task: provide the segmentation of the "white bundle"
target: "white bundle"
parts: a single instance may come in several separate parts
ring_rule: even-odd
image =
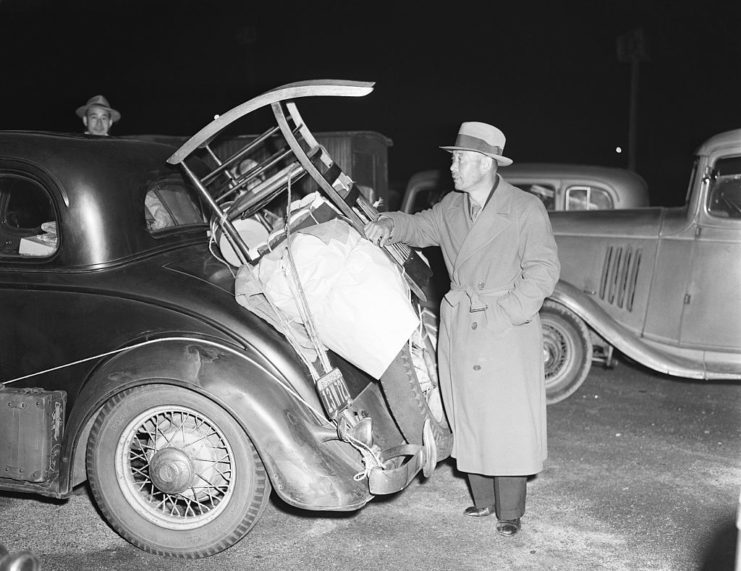
[[[379,247],[371,243],[342,220],[335,219],[300,231],[292,235],[291,252],[318,336],[324,345],[375,378],[380,377],[418,326],[419,321],[411,305],[408,287],[398,268]],[[285,247],[264,257],[257,266],[257,274],[266,294],[280,311],[290,320],[302,322],[296,298],[290,262]]]

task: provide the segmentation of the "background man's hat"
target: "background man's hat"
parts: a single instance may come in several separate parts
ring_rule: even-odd
[[[512,160],[506,157],[502,156],[506,140],[502,131],[491,125],[479,122],[465,122],[461,124],[454,146],[441,146],[440,148],[445,150],[452,151],[458,150],[479,152],[494,159],[499,165],[504,166],[512,164]]]
[[[111,122],[114,123],[121,118],[121,113],[111,107],[107,99],[102,95],[96,95],[88,100],[86,104],[77,108],[76,113],[78,117],[82,118],[86,116],[88,109],[92,106],[98,106],[107,109],[111,115]]]

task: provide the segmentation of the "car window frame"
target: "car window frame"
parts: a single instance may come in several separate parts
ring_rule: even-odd
[[[737,216],[732,216],[729,211],[727,216],[720,215],[711,206],[711,202],[715,196],[715,191],[717,187],[719,179],[733,178],[738,181],[738,185],[741,186],[741,155],[735,154],[731,154],[716,157],[712,164],[711,170],[712,174],[709,178],[705,195],[703,202],[703,209],[705,213],[711,220],[724,222],[729,221],[738,223],[741,219],[741,215]],[[729,174],[723,173],[719,173],[719,163],[730,163],[732,162],[738,164],[740,168],[734,169],[739,171],[736,173]]]
[[[179,233],[191,231],[209,225],[209,212],[200,194],[190,186],[191,182],[178,171],[166,173],[167,175],[148,180],[142,193],[144,221],[146,230],[152,238],[157,239]],[[201,218],[199,222],[194,222],[183,224],[175,224],[158,228],[151,228],[148,220],[148,214],[149,208],[146,203],[147,199],[151,192],[154,192],[160,202],[163,196],[155,192],[161,187],[170,185],[176,181],[187,193],[192,200],[194,208],[199,211]],[[168,215],[172,216],[168,209]],[[168,205],[164,205],[166,209]]]
[[[55,197],[54,189],[46,182],[41,174],[15,164],[15,161],[0,160],[0,178],[10,176],[25,180],[33,184],[48,199],[49,211],[53,216],[53,220],[43,222],[56,222],[56,238],[55,249],[47,255],[25,255],[18,253],[11,255],[4,254],[0,250],[0,265],[4,266],[17,265],[39,265],[48,263],[57,257],[62,249],[63,237],[59,222],[60,214]],[[5,225],[5,218],[9,199],[0,196],[0,224]],[[19,239],[38,235],[40,234],[27,234],[21,237],[19,231]],[[20,243],[18,249],[20,250]]]
[[[587,190],[587,203],[592,205],[591,197],[592,193],[596,191],[606,195],[610,203],[610,208],[598,208],[593,210],[615,210],[615,201],[609,190],[599,185],[579,183],[577,184],[566,185],[564,192],[564,210],[573,212],[578,211],[592,211],[589,209],[583,209],[569,208],[570,204],[569,200],[571,192],[575,190]]]
[[[528,179],[516,177],[508,178],[503,175],[503,179],[517,188],[540,199],[547,211],[553,211],[557,210],[556,206],[559,199],[560,189],[560,184],[552,180]],[[553,193],[552,197],[545,197],[541,194],[531,190],[535,185]],[[546,202],[545,198],[549,199],[550,205]]]

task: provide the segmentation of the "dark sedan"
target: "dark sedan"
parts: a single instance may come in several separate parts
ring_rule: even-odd
[[[239,251],[238,235],[200,182],[227,170],[192,157],[185,172],[167,162],[177,149],[162,144],[135,140],[33,132],[0,132],[0,392],[0,489],[64,498],[87,479],[102,516],[127,540],[149,552],[182,557],[200,557],[217,553],[243,538],[258,520],[272,490],[288,504],[308,510],[357,510],[377,495],[401,491],[421,470],[429,476],[437,460],[449,454],[451,435],[440,413],[433,415],[428,401],[436,395],[435,386],[421,387],[412,361],[434,366],[429,346],[405,345],[379,381],[330,350],[326,356],[331,372],[319,378],[312,374],[317,366],[303,357],[279,325],[239,305],[235,299],[235,269],[225,263],[213,237],[224,231]],[[250,109],[304,95],[323,95],[324,85],[274,91],[242,106]],[[291,179],[269,176],[271,194],[284,192]],[[295,156],[289,148],[281,156]]]

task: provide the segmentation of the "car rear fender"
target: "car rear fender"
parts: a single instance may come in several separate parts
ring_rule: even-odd
[[[552,301],[559,303],[576,313],[590,328],[618,350],[639,363],[662,373],[689,378],[704,378],[704,367],[702,362],[682,357],[664,352],[654,346],[648,344],[637,334],[614,320],[591,296],[571,284],[560,280],[550,297]]]
[[[196,339],[177,338],[145,345],[118,353],[95,371],[83,386],[68,421],[62,457],[61,495],[85,480],[85,450],[90,429],[102,405],[115,394],[134,386],[149,384],[171,384],[193,390],[217,402],[239,422],[256,447],[277,493],[290,505],[315,510],[356,510],[372,498],[364,481],[356,482],[352,477],[363,469],[360,456],[348,445],[338,440],[335,427],[324,417],[319,400],[309,402],[293,389],[286,379],[278,378],[244,353],[217,343]]]

